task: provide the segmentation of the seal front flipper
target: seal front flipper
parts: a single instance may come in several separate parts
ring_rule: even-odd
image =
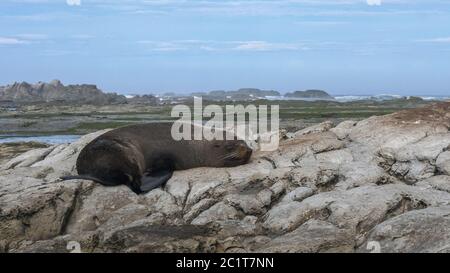
[[[148,192],[164,184],[165,183],[172,177],[173,171],[169,170],[159,170],[161,171],[146,173],[142,176],[141,181],[140,192],[144,193]]]

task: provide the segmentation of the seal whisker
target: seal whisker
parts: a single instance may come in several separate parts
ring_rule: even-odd
[[[221,157],[221,159],[223,159],[228,158],[235,155],[237,153],[233,152],[231,153],[224,155],[226,156]]]
[[[227,159],[234,158],[239,154],[236,152],[232,152],[234,153],[231,153],[221,158],[222,160]]]

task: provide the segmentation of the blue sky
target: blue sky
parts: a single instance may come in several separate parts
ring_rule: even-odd
[[[391,93],[409,95],[450,95],[450,0],[0,0],[0,86],[17,81],[49,81],[56,78],[66,83],[94,83],[104,90],[125,93],[185,92],[250,87],[278,90],[282,92],[315,88],[326,90],[333,94],[368,94]]]

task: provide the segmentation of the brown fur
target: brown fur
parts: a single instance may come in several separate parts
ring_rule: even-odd
[[[128,186],[137,193],[142,193],[142,178],[148,173],[158,176],[163,173],[170,178],[171,174],[174,170],[182,170],[199,167],[232,167],[247,163],[252,152],[243,140],[215,140],[211,141],[201,140],[187,140],[175,141],[171,135],[172,123],[151,123],[123,127],[108,132],[96,138],[81,151],[77,160],[77,169],[79,176],[110,186],[124,184]]]

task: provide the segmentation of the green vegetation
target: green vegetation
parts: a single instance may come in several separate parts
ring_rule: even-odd
[[[132,124],[134,123],[126,122],[121,122],[109,121],[107,122],[83,122],[78,124],[76,128],[71,128],[69,131],[73,133],[82,132],[86,132],[95,131],[112,128],[116,128]]]
[[[26,128],[30,127],[38,123],[39,122],[33,121],[28,121],[23,123],[22,122],[21,127]]]
[[[58,134],[84,134],[95,131],[110,128],[115,128],[132,124],[150,122],[176,120],[170,116],[173,105],[150,106],[146,105],[134,106],[130,105],[126,106],[120,105],[116,106],[111,105],[101,107],[79,106],[72,106],[41,108],[22,109],[16,112],[0,112],[0,130],[2,134],[35,135]],[[224,109],[225,105],[270,105],[279,105],[281,122],[285,124],[310,124],[328,120],[341,121],[347,119],[360,120],[372,116],[388,114],[409,108],[421,107],[432,102],[415,99],[399,99],[388,101],[358,101],[342,103],[334,101],[309,101],[287,100],[273,101],[263,100],[239,102],[231,102],[203,101],[203,107],[210,104],[220,105]],[[193,101],[186,103],[189,107],[193,107]]]

